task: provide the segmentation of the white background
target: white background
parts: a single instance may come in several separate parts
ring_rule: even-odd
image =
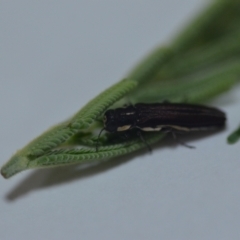
[[[22,239],[26,240],[99,239],[125,239],[240,239],[240,170],[239,143],[232,146],[226,145],[226,137],[239,123],[240,88],[238,87],[211,103],[220,107],[228,114],[228,126],[226,130],[216,134],[195,138],[184,138],[188,143],[197,147],[194,151],[178,145],[171,139],[159,144],[152,154],[146,152],[128,157],[113,160],[90,169],[79,169],[75,166],[63,168],[25,171],[8,180],[0,178],[0,239],[5,240]],[[69,117],[97,94],[118,81],[150,50],[158,44],[166,44],[207,2],[203,0],[117,1],[106,0],[58,1],[6,1],[1,1],[0,13],[1,41],[0,101],[1,119],[0,129],[1,165],[10,158],[13,153],[50,126]]]

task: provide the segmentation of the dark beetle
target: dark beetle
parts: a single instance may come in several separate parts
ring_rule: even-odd
[[[201,105],[188,104],[172,103],[157,103],[151,104],[140,103],[124,108],[111,109],[106,111],[104,117],[104,129],[109,132],[113,132],[126,131],[135,128],[137,128],[143,131],[158,131],[162,130],[166,128],[181,131],[193,131],[206,130],[214,128],[222,128],[225,124],[226,118],[225,113],[215,108]]]
[[[145,131],[169,131],[173,133],[178,132],[201,131],[221,128],[225,126],[226,117],[224,112],[216,108],[201,105],[180,103],[154,103],[150,104],[142,103],[137,104],[128,106],[124,108],[111,109],[106,111],[104,115],[104,128],[100,131],[99,136],[100,136],[102,131],[105,130],[111,133],[119,132],[128,131],[135,128],[141,130],[138,132]],[[140,132],[139,136],[143,139]]]

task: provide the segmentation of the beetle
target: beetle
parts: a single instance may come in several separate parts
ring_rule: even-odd
[[[104,128],[99,132],[99,138],[103,130],[112,133],[128,131],[132,129],[139,129],[139,131],[168,131],[173,133],[176,132],[184,132],[209,130],[221,128],[225,127],[226,117],[224,112],[216,108],[202,105],[182,103],[137,103],[137,104],[115,109],[110,109],[105,112],[103,120],[104,124]],[[143,139],[141,135],[140,132],[141,139]]]

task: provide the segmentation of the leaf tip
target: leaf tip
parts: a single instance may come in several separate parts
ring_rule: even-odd
[[[15,174],[28,168],[29,159],[26,157],[15,155],[6,163],[5,164],[1,169],[1,174],[5,179],[9,178]]]

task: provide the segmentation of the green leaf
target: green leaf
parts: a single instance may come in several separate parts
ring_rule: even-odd
[[[227,140],[229,144],[235,144],[240,138],[240,127],[228,136]]]
[[[26,146],[21,150],[16,153],[1,169],[1,174],[6,178],[7,178],[19,172],[32,166],[31,161],[43,155],[53,149],[66,143],[76,134],[82,130],[87,128],[109,107],[135,87],[137,86],[137,82],[130,80],[123,80],[121,81],[105,91],[98,96],[87,104],[84,108],[77,113],[69,120],[55,126],[51,128],[40,136],[35,139]],[[58,165],[56,161],[55,165]]]
[[[103,125],[101,120],[104,113],[108,108],[113,108],[128,103],[128,98],[133,103],[141,101],[146,102],[159,102],[165,100],[177,102],[183,101],[192,102],[205,102],[228,90],[240,80],[240,33],[239,29],[240,19],[240,1],[234,0],[216,0],[181,32],[168,46],[159,46],[141,61],[129,74],[126,78],[100,94],[68,120],[54,126],[35,139],[22,149],[16,152],[1,169],[1,173],[6,179],[23,170],[31,168],[52,167],[94,161],[100,161],[133,152],[146,147],[144,143],[136,136],[132,136],[128,141],[116,136],[104,132],[98,140],[98,134]],[[144,136],[148,144],[153,144],[163,139],[165,135],[161,133],[148,132]],[[228,137],[229,143],[235,143],[240,136],[239,129]],[[100,148],[96,151],[96,141],[98,141]]]

